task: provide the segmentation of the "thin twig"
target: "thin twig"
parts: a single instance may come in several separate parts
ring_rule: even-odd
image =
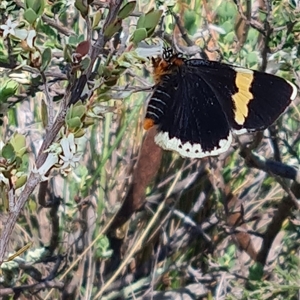
[[[52,280],[54,281],[47,281],[35,284],[28,285],[24,285],[12,288],[4,288],[0,289],[0,296],[6,296],[10,295],[29,290],[32,293],[36,293],[41,290],[43,290],[47,288],[52,288],[61,289],[64,287],[64,283],[56,280]]]
[[[235,0],[236,6],[237,4],[238,11],[240,15],[246,23],[250,25],[252,27],[259,31],[261,34],[265,35],[265,30],[263,25],[257,21],[253,19],[249,20],[248,19],[246,15],[244,14],[242,4],[241,5],[240,0]]]

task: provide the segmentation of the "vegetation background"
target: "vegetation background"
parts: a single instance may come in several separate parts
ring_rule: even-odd
[[[299,299],[300,289],[299,199],[300,191],[299,159],[300,155],[299,97],[271,128],[262,133],[241,136],[237,138],[228,152],[216,158],[197,160],[182,159],[175,154],[163,151],[154,144],[155,127],[144,135],[142,124],[146,106],[153,84],[149,57],[159,55],[166,43],[188,56],[217,60],[279,75],[299,85],[300,6],[298,1],[180,0],[174,1],[70,0],[9,0],[0,2],[0,112],[1,116],[0,191],[0,294],[3,299]]]

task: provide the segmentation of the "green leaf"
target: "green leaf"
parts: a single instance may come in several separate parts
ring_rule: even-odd
[[[77,130],[75,133],[74,131],[74,136],[75,138],[79,138],[83,136],[84,136],[85,132],[86,133],[84,129],[81,129]]]
[[[27,9],[24,13],[24,17],[26,21],[27,20],[30,24],[34,24],[34,23],[38,17],[38,16],[32,8]]]
[[[254,52],[251,52],[247,54],[246,57],[247,62],[250,67],[253,67],[254,64],[255,66],[258,62],[258,54]]]
[[[131,1],[133,2],[129,2],[123,6],[120,10],[118,14],[118,18],[123,19],[127,18],[134,10],[136,6],[136,1]]]
[[[77,117],[82,118],[86,111],[86,109],[84,105],[77,105],[73,106],[71,111],[72,113],[72,118]],[[79,103],[81,102],[78,102],[75,104]]]
[[[6,100],[10,97],[14,96],[17,91],[18,87],[19,86],[17,82],[13,80],[8,80],[1,89],[0,92],[0,102],[6,102]]]
[[[136,30],[142,29],[146,29],[147,35],[147,37],[150,37],[153,33],[155,31],[155,27],[156,27],[160,19],[163,12],[162,10],[152,10],[145,15],[141,15],[139,19],[138,20]],[[143,40],[145,38],[141,39],[141,36],[142,38],[142,31],[141,31],[137,33],[139,35],[135,38],[134,36],[135,32],[132,37],[131,40],[139,40],[139,39]]]
[[[44,10],[45,4],[44,0],[26,0],[25,2],[25,6],[27,10],[31,9],[32,10],[38,15],[36,16],[41,16],[43,14]]]
[[[125,72],[128,68],[132,66],[133,65],[129,63],[129,64],[128,66],[126,62],[122,62],[123,63],[120,63],[118,67],[117,67],[112,71],[112,75],[120,75]],[[124,65],[122,64],[124,63]]]
[[[92,29],[95,29],[98,25],[100,21],[102,16],[102,12],[100,10],[98,11],[93,15],[92,22]]]
[[[75,117],[73,118],[72,118],[68,120],[67,119],[67,123],[68,129],[71,129],[80,128],[82,125],[81,119],[79,117]]]
[[[225,21],[225,22],[221,24],[221,28],[224,29],[225,32],[228,33],[232,32],[234,29],[234,25],[232,21],[233,20],[229,20]]]
[[[155,27],[152,28],[148,29],[147,30],[147,37],[151,37],[152,35],[155,31]]]
[[[31,198],[29,198],[27,202],[27,205],[30,211],[32,212],[36,212],[37,208],[38,210],[37,203]]]
[[[85,18],[88,14],[89,10],[89,6],[86,5],[84,0],[76,0],[75,2],[75,6],[80,12],[83,18]]]
[[[90,57],[86,57],[80,62],[81,70],[86,70],[90,65],[91,60]]]
[[[15,153],[14,148],[9,142],[8,144],[4,145],[2,149],[2,157],[6,159],[10,162],[11,162],[15,160],[15,155],[16,157]]]
[[[71,36],[70,36],[68,40],[68,44],[71,45],[75,46],[80,42],[78,36],[73,35]]]
[[[129,39],[132,41],[137,44],[138,43],[142,41],[147,38],[148,34],[147,35],[147,30],[144,28],[138,28],[140,29],[136,29],[133,34],[131,38]]]
[[[145,20],[145,16],[143,13],[139,18],[137,22],[137,24],[136,28],[139,29],[140,28],[144,28],[145,26],[144,27]]]
[[[104,36],[107,38],[111,38],[114,34],[120,30],[122,26],[122,21],[120,20],[118,20],[108,26],[105,30],[104,32]]]
[[[27,181],[27,176],[25,175],[23,175],[17,179],[14,186],[15,186],[15,189],[17,189],[23,186]]]
[[[231,19],[235,17],[237,12],[237,10],[236,6],[233,2],[223,1],[217,8],[217,13],[221,18],[225,18],[225,19],[229,18]]]
[[[36,0],[34,3],[33,9],[36,13],[38,16],[42,16],[44,12],[45,6],[45,0]]]
[[[258,41],[259,34],[256,29],[250,28],[248,32],[247,39],[247,41],[246,42],[250,44],[252,46],[256,46]]]
[[[73,51],[72,47],[68,44],[66,44],[63,51],[63,55],[66,62],[71,63],[72,61],[72,55]]]
[[[51,13],[53,18],[53,14],[59,14],[65,11],[66,10],[66,6],[65,3],[64,3],[60,1],[53,3],[53,5],[51,5]],[[48,12],[47,13],[47,14],[50,18],[50,13]]]
[[[25,136],[18,133],[15,133],[10,140],[10,143],[13,147],[17,155],[21,157],[26,151],[26,140]]]
[[[44,71],[48,66],[52,58],[51,48],[47,48],[43,51],[42,56],[42,60],[41,71]]]
[[[145,15],[144,26],[147,29],[155,28],[159,22],[162,14],[164,12],[161,10],[155,10],[150,12]]]
[[[108,248],[110,247],[108,238],[105,236],[102,237],[102,238],[98,240],[96,245],[95,246],[96,250],[95,252],[95,256],[101,258],[107,258],[111,256],[113,252],[112,251],[112,250]]]
[[[185,10],[184,17],[184,26],[189,33],[195,25],[196,20],[196,16],[197,16],[195,11],[193,11],[187,10],[186,12]]]
[[[261,263],[257,262],[255,263],[254,264],[254,265],[249,268],[249,277],[247,277],[251,280],[261,280],[261,279],[263,275],[263,265]]]
[[[116,77],[112,77],[106,80],[105,83],[107,86],[112,87],[110,86],[115,86],[119,78],[117,75]]]
[[[230,32],[229,33],[225,35],[224,39],[224,43],[225,42],[229,44],[232,44],[234,41],[236,37],[235,33],[232,31]]]

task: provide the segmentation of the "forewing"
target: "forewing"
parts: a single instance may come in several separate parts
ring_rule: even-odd
[[[232,66],[211,61],[197,60],[190,60],[186,62],[189,67],[194,69],[214,92],[226,115],[231,128],[237,130],[246,129],[250,131],[263,130],[269,126],[283,113],[286,108],[297,95],[297,89],[292,83],[274,75]]]

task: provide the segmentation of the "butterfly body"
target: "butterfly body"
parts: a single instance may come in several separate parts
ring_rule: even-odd
[[[249,131],[263,130],[272,124],[286,108],[295,97],[297,92],[296,87],[288,81],[273,75],[216,62],[197,59],[183,59],[180,55],[168,53],[162,58],[153,59],[154,77],[156,85],[148,105],[144,127],[146,129],[158,124],[158,133],[155,138],[156,143],[166,150],[174,150],[184,157],[199,158],[218,155],[228,150],[232,141],[232,130],[238,133]]]

